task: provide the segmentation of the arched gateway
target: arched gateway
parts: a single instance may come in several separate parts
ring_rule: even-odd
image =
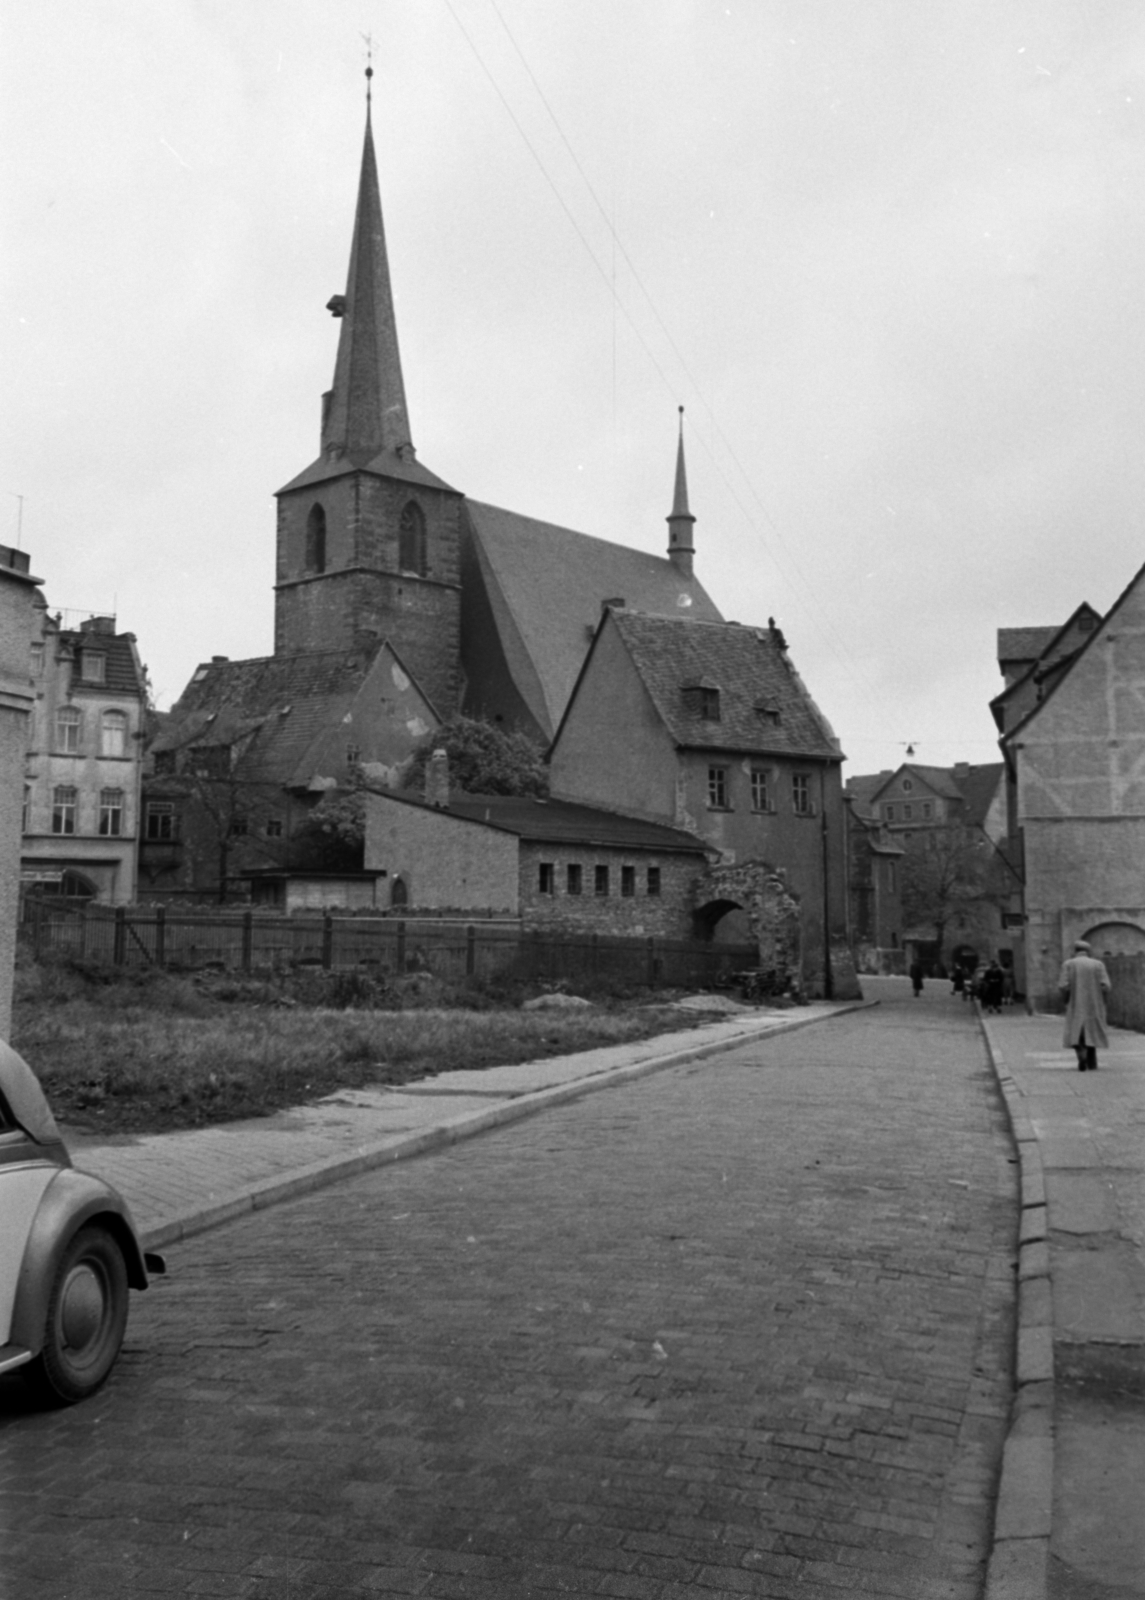
[[[800,902],[788,886],[783,871],[762,860],[712,867],[697,880],[695,917],[697,932],[704,937],[712,937],[720,920],[731,911],[739,909],[745,913],[750,937],[758,946],[760,968],[800,979],[802,966]]]

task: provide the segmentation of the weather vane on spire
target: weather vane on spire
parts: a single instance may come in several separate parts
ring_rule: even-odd
[[[367,83],[367,105],[369,106],[371,99],[371,81],[373,76],[372,57],[373,45],[372,34],[361,34],[367,49],[367,65],[365,72]]]

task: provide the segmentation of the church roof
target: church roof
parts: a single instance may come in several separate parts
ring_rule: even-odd
[[[648,615],[616,609],[609,614],[648,693],[676,745],[685,747],[843,759],[837,739],[789,660],[779,632],[720,621]],[[684,693],[688,685],[702,682],[719,687],[719,719],[705,716],[696,696]]]
[[[720,613],[697,579],[682,575],[669,559],[468,499],[465,503],[466,520],[506,660],[537,724],[550,736],[564,713],[606,599],[650,613],[720,621]]]

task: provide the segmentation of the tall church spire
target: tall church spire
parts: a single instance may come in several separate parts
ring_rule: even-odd
[[[683,408],[682,404],[679,408],[680,423],[672,510],[667,519],[669,530],[669,559],[683,576],[692,577],[694,549],[692,531],[696,519],[689,511],[683,440]]]
[[[323,399],[322,455],[347,456],[358,467],[384,452],[409,460],[413,454],[402,376],[373,141],[368,86],[366,126],[346,293],[331,300],[328,308],[342,320],[333,388]]]

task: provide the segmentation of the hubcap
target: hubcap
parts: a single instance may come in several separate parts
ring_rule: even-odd
[[[60,1302],[60,1326],[65,1345],[74,1351],[81,1352],[98,1337],[105,1314],[106,1298],[103,1280],[89,1264],[81,1262],[69,1274]]]

